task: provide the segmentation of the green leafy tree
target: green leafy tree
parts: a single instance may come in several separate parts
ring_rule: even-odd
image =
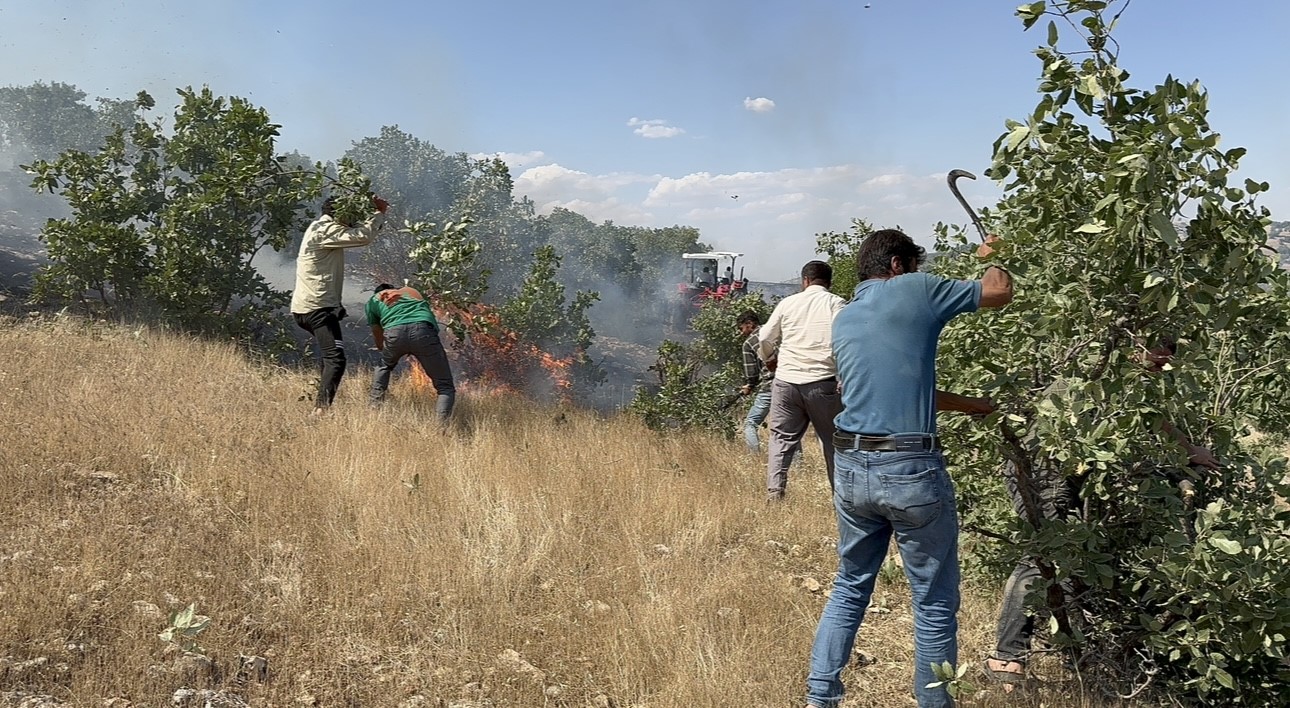
[[[586,313],[600,295],[593,291],[577,291],[571,301],[566,301],[565,289],[556,276],[562,260],[553,247],[545,246],[534,252],[532,266],[518,293],[497,308],[502,324],[508,329],[522,333],[526,340],[557,356],[574,356],[583,361],[595,335]]]
[[[67,149],[97,150],[116,126],[127,126],[133,123],[134,101],[99,98],[87,103],[85,93],[71,84],[37,82],[31,85],[0,87],[0,202],[7,210],[0,213],[0,227],[10,235],[36,246],[35,237],[46,217],[64,214],[63,205],[56,197],[34,193],[29,187],[31,177],[18,166],[38,158],[50,159]],[[18,242],[6,238],[10,246]]]
[[[437,224],[432,222],[409,222],[403,230],[417,244],[407,256],[416,268],[416,287],[427,295],[437,309],[445,310],[454,315],[467,311],[483,300],[487,290],[488,270],[477,264],[481,244],[470,234],[470,221]],[[466,323],[461,316],[450,316],[446,322],[459,341],[466,337]]]
[[[341,158],[336,165],[336,176],[333,182],[332,197],[332,215],[338,222],[348,225],[360,224],[373,214],[373,194],[371,181],[354,161],[348,158]]]
[[[102,145],[103,138],[118,127],[128,127],[134,123],[135,101],[98,98],[93,106],[85,102],[86,94],[73,85],[57,82],[49,83],[37,82],[30,85],[0,87],[0,143],[26,159],[51,159],[66,150],[93,151]]]
[[[1075,518],[1046,522],[1028,501],[1023,519],[1012,521],[991,505],[966,509],[965,523],[1008,538],[1014,554],[1035,557],[1044,579],[1032,597],[1051,612],[1052,637],[1088,676],[1125,695],[1155,690],[1173,700],[1200,704],[1285,705],[1287,693],[1286,637],[1290,635],[1290,521],[1285,454],[1251,442],[1254,430],[1284,436],[1290,413],[1284,401],[1290,346],[1290,280],[1263,249],[1269,213],[1255,202],[1268,184],[1234,177],[1244,149],[1224,149],[1208,122],[1207,95],[1199,83],[1167,78],[1148,90],[1129,86],[1112,31],[1127,2],[1058,1],[1025,4],[1017,11],[1027,29],[1046,19],[1047,39],[1036,52],[1042,66],[1039,105],[1000,136],[989,176],[1003,183],[1004,197],[989,216],[991,229],[1005,238],[995,259],[1016,277],[1018,297],[997,316],[954,320],[942,338],[940,369],[948,389],[986,392],[1001,406],[988,425],[947,419],[944,429],[953,449],[976,451],[957,460],[959,479],[981,496],[994,486],[1004,459],[1015,464],[1023,497],[1034,500],[1030,473],[1048,464],[1081,483],[1083,507]],[[938,272],[955,277],[978,277],[985,264],[968,252],[966,233],[940,226]],[[1219,471],[1190,471],[1187,453],[1168,431],[1170,425],[1217,451],[1225,464]],[[1147,351],[1166,336],[1181,341],[1169,370],[1149,375],[1144,364]]]
[[[653,429],[695,429],[712,431],[727,437],[734,437],[736,424],[735,412],[740,399],[737,391],[742,381],[742,346],[744,338],[739,335],[736,325],[739,315],[746,310],[755,311],[764,322],[774,307],[757,293],[736,299],[711,300],[702,305],[690,324],[696,335],[688,344],[667,339],[659,346],[657,362],[652,368],[659,380],[658,386],[639,390],[629,409]]]
[[[506,164],[496,157],[478,158],[462,153],[449,153],[394,126],[384,126],[379,135],[357,141],[344,156],[371,178],[371,189],[391,203],[389,217],[396,223],[470,223],[474,240],[480,244],[479,264],[490,273],[488,295],[496,301],[515,293],[528,266],[528,255],[546,241],[537,226],[531,201],[513,199],[513,183]],[[418,235],[398,229],[364,250],[360,266],[376,280],[393,280],[407,276],[405,270],[409,253],[418,248]]]
[[[71,217],[49,220],[42,233],[51,263],[38,276],[39,295],[86,301],[86,294],[96,297],[101,308],[150,312],[183,328],[241,336],[254,333],[278,318],[269,314],[286,303],[286,293],[273,289],[250,263],[261,249],[281,249],[303,225],[322,185],[322,173],[285,168],[274,147],[278,129],[265,111],[240,98],[217,97],[208,89],[179,89],[180,103],[173,116],[173,129],[165,131],[161,119],[149,121],[145,113],[154,106],[151,97],[141,91],[135,103],[141,115],[128,127],[118,127],[97,151],[67,150],[52,161],[39,160],[28,168],[35,177],[33,186],[63,195],[71,210]]]
[[[846,231],[821,233],[816,236],[816,252],[825,256],[833,271],[833,281],[831,291],[848,299],[858,283],[856,256],[863,238],[877,229],[866,220],[854,218],[850,227]]]

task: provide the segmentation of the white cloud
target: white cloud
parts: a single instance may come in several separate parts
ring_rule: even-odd
[[[573,193],[584,195],[609,195],[619,189],[636,184],[652,184],[660,178],[656,175],[643,175],[628,173],[610,173],[602,175],[593,175],[580,171],[568,169],[556,163],[527,168],[514,181],[514,188],[517,193],[526,195],[538,202],[540,195],[566,195]]]
[[[747,97],[743,100],[743,105],[746,110],[759,113],[764,113],[773,111],[776,106],[775,102],[771,99],[764,97],[755,98]]]
[[[540,209],[540,213],[548,214],[556,208],[562,208],[579,213],[591,221],[597,223],[612,221],[617,224],[626,226],[652,224],[654,215],[640,208],[639,204],[626,203],[616,198],[609,198],[601,200],[592,200],[578,199],[548,202]]]
[[[863,218],[880,227],[902,226],[920,243],[931,246],[931,227],[935,222],[966,223],[966,217],[944,185],[944,174],[919,175],[895,166],[879,169],[852,164],[724,173],[702,171],[675,176],[622,173],[593,174],[554,164],[528,166],[515,180],[515,194],[531,197],[541,214],[560,206],[577,212],[596,222],[611,220],[618,224],[654,227],[682,224],[700,228],[701,240],[720,250],[735,250],[748,254],[741,261],[751,279],[775,281],[793,278],[801,264],[814,257],[815,233],[848,229],[853,218]],[[971,203],[984,207],[997,197],[997,189],[988,181],[962,184]]]
[[[719,196],[739,196],[738,202],[749,203],[756,199],[770,195],[799,192],[808,193],[831,189],[859,178],[858,167],[850,165],[816,168],[790,168],[769,172],[740,172],[728,174],[694,173],[677,178],[662,177],[649,193],[645,203],[649,205],[677,202],[708,202]]]
[[[663,138],[673,138],[686,132],[681,128],[669,125],[666,120],[656,119],[645,120],[633,116],[626,124],[634,129],[634,133],[643,137],[652,139]]]
[[[898,174],[884,174],[873,177],[861,184],[861,189],[884,188],[895,186],[906,182],[911,179],[910,175],[896,173]]]
[[[470,156],[475,159],[500,158],[508,167],[513,172],[518,168],[534,164],[542,161],[546,159],[546,155],[543,151],[537,150],[525,152],[512,152],[478,153]]]

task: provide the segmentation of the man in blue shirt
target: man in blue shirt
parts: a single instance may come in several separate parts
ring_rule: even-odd
[[[860,280],[852,299],[834,318],[832,342],[844,410],[835,418],[835,507],[839,528],[839,569],[812,648],[807,700],[815,708],[832,708],[842,701],[843,687],[839,677],[848,660],[891,538],[894,533],[913,596],[915,647],[915,694],[920,706],[952,706],[953,701],[944,688],[926,689],[935,679],[930,665],[957,661],[957,613],[959,606],[958,523],[954,492],[936,436],[936,410],[984,414],[993,410],[988,399],[963,397],[935,389],[935,357],[940,331],[951,318],[984,307],[1001,307],[1012,300],[1011,276],[991,265],[979,281],[954,281],[916,271],[926,252],[899,230],[881,230],[866,237],[856,258]],[[987,242],[977,253],[985,257],[994,250]]]

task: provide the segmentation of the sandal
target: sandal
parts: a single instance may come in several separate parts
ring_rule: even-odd
[[[982,662],[982,669],[987,677],[998,682],[1008,684],[1020,684],[1025,683],[1026,679],[1025,667],[1024,663],[1014,660],[1005,660],[992,657]],[[1006,671],[993,668],[989,665],[991,661],[1001,662],[1005,664],[1014,663],[1020,664],[1022,667],[1021,671]]]

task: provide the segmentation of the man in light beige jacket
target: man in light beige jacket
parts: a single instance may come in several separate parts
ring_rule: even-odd
[[[323,215],[309,225],[302,240],[297,260],[296,281],[290,308],[295,322],[318,340],[321,358],[321,376],[315,400],[314,415],[322,414],[330,407],[345,371],[346,359],[340,322],[346,315],[341,303],[344,275],[344,249],[369,245],[384,222],[388,202],[373,195],[373,208],[377,211],[359,225],[345,225],[333,217],[333,198],[327,198],[322,207]]]
[[[814,428],[821,444],[829,482],[832,487],[834,474],[832,435],[834,431],[833,418],[842,410],[831,343],[832,319],[847,301],[831,292],[832,268],[823,261],[810,261],[801,269],[801,291],[780,301],[765,324],[759,330],[758,355],[764,362],[775,358],[777,362],[768,418],[770,434],[768,449],[767,495],[770,502],[784,499],[790,464],[799,451],[808,425]]]

